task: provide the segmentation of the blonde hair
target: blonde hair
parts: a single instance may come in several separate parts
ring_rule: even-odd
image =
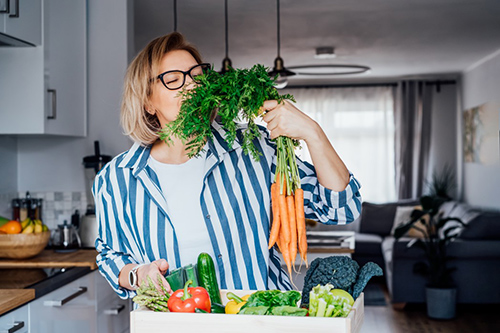
[[[135,141],[145,145],[154,143],[158,138],[157,132],[162,128],[156,116],[151,114],[146,110],[146,106],[149,102],[149,98],[152,92],[151,87],[151,79],[156,75],[164,55],[171,51],[178,50],[184,50],[190,53],[194,57],[198,64],[202,63],[202,59],[198,50],[192,45],[187,42],[181,34],[177,32],[172,33],[159,37],[153,40],[139,53],[131,63],[128,68],[125,76],[120,118],[121,124],[124,130],[124,134],[130,137]]]

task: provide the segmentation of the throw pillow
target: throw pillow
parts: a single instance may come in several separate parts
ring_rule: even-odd
[[[391,235],[394,236],[395,229],[401,224],[408,222],[411,218],[411,213],[416,209],[421,209],[421,206],[399,206],[396,210],[393,226],[391,231]],[[423,237],[422,233],[412,228],[407,232],[406,236],[416,238],[421,238]],[[425,228],[425,226],[419,221],[414,224],[414,225],[420,228]]]

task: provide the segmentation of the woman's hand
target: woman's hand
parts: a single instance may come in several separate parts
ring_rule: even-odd
[[[267,127],[270,132],[270,138],[274,139],[280,136],[284,136],[299,140],[309,141],[317,138],[320,131],[322,131],[317,123],[312,119],[301,111],[290,102],[286,100],[279,104],[276,100],[269,100],[264,102],[263,109],[268,112],[263,116],[263,120],[267,123]]]
[[[160,287],[158,280],[159,279],[169,294],[173,294],[171,288],[164,276],[168,269],[169,265],[165,259],[161,259],[153,261],[149,264],[141,266],[137,269],[138,286],[140,286],[144,283],[148,284],[148,275],[155,285],[158,291],[163,294],[163,291]]]

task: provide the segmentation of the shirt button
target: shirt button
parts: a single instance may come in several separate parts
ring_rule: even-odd
[[[206,217],[206,219],[210,219],[210,214],[207,214]]]
[[[220,260],[222,258],[222,254],[220,254],[217,256]]]

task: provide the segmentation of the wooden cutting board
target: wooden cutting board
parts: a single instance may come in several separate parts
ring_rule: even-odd
[[[55,268],[78,267],[89,267],[93,270],[97,268],[96,259],[97,251],[94,249],[81,249],[74,252],[62,253],[56,252],[52,250],[45,250],[35,257],[26,259],[0,259],[0,268]]]
[[[35,289],[7,289],[5,290],[0,290],[0,315],[26,303],[34,299],[35,297]]]

